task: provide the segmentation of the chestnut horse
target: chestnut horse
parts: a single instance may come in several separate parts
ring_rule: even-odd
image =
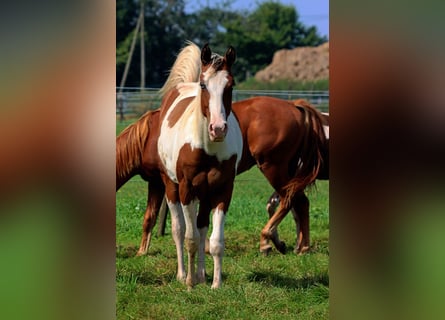
[[[140,175],[144,180],[148,181],[148,194],[147,205],[144,217],[142,240],[137,255],[142,255],[146,253],[149,247],[152,233],[151,232],[156,222],[152,217],[157,215],[160,209],[165,193],[165,189],[159,169],[161,165],[157,150],[157,138],[159,135],[159,110],[147,112],[137,121],[129,126],[120,133],[116,139],[116,192],[131,178],[136,175]]]
[[[293,210],[304,210],[299,203],[305,198],[303,191],[306,186],[314,181],[327,168],[327,163],[322,163],[328,144],[322,129],[324,121],[320,113],[303,100],[296,101],[297,107],[290,101],[267,97],[257,97],[233,103],[232,109],[239,121],[243,135],[244,144],[242,158],[238,165],[238,174],[247,170],[257,164],[275,189],[280,190],[283,200],[289,191]],[[120,134],[117,140],[117,158],[123,158],[118,162],[117,175],[119,174],[118,166],[132,161],[127,156],[143,158],[137,162],[144,167],[135,167],[127,172],[139,174],[149,182],[149,189],[152,182],[155,186],[159,180],[159,171],[157,167],[156,134],[142,137],[132,137],[124,132],[130,130],[146,134],[143,130],[135,129],[139,127],[147,127],[159,120],[159,111],[153,111],[146,114],[138,121]],[[153,196],[149,190],[149,199],[144,218],[143,233],[138,255],[147,253],[152,229],[155,223],[162,197],[158,191]],[[278,238],[276,227],[289,210],[289,203],[283,203],[281,212],[263,229],[260,249],[267,254],[271,248],[267,241],[270,237],[280,252],[284,252],[285,246]],[[295,251],[303,254],[309,247],[309,220],[300,219],[301,230]],[[127,145],[132,145],[132,141],[124,144],[124,139],[141,140],[146,141],[145,147],[140,153],[133,156],[128,152],[121,151]],[[172,219],[173,234],[175,232],[175,220]],[[296,183],[300,187],[290,187]],[[303,176],[309,177],[304,180]]]
[[[291,209],[296,226],[296,233],[297,237],[296,242],[295,253],[302,253],[308,250],[310,248],[302,243],[309,244],[309,227],[305,228],[301,228],[302,222],[309,224],[309,201],[305,193],[301,193],[296,199]],[[317,176],[317,180],[329,180],[329,113],[322,113],[323,119],[323,126],[326,138],[325,146],[322,149],[322,154],[323,164]],[[276,191],[271,196],[267,202],[266,209],[270,217],[272,217],[280,202],[280,197]],[[293,103],[297,105],[305,103],[305,100],[297,100]],[[278,233],[275,232],[276,242],[281,242],[278,237]]]
[[[286,249],[284,242],[278,239],[277,227],[292,207],[299,211],[299,201],[302,197],[307,186],[313,184],[323,165],[323,151],[326,144],[326,138],[323,128],[323,119],[321,113],[304,100],[298,100],[294,102],[268,97],[257,97],[234,103],[232,107],[240,123],[244,141],[244,153],[237,172],[241,173],[249,169],[256,164],[280,197],[280,203],[278,208],[270,217],[268,222],[261,232],[260,251],[266,254],[272,249],[269,239],[282,254]],[[309,250],[309,220],[300,219],[299,224],[301,232],[295,250],[298,254]]]
[[[230,46],[223,57],[212,53],[207,44],[201,50],[190,42],[179,54],[162,89],[163,97],[160,108],[159,135],[156,139],[160,164],[160,173],[165,186],[165,194],[172,218],[173,233],[178,255],[178,279],[185,280],[189,289],[197,283],[205,281],[205,268],[203,259],[198,259],[197,274],[195,267],[195,256],[204,247],[210,213],[213,209],[213,229],[210,239],[210,252],[214,261],[214,270],[212,288],[219,288],[222,283],[222,260],[224,249],[224,226],[225,216],[230,204],[237,164],[241,158],[243,142],[238,122],[232,112],[232,88],[234,84],[231,68],[236,56],[234,49]],[[182,249],[184,244],[188,254],[188,270],[185,278],[183,265]],[[198,205],[201,212],[198,218]]]

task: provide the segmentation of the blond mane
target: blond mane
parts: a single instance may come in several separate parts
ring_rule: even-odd
[[[199,47],[195,44],[187,40],[188,45],[181,50],[173,66],[170,71],[169,75],[163,87],[158,92],[163,96],[172,89],[176,87],[179,83],[190,82],[198,82],[201,69],[201,51]]]
[[[138,121],[130,125],[121,132],[116,139],[116,175],[121,178],[130,175],[134,169],[137,169],[141,166],[142,156],[146,142],[149,136],[151,119],[152,114],[159,111],[147,111]]]

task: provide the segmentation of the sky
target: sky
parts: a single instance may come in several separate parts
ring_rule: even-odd
[[[299,20],[306,26],[316,26],[317,29],[320,36],[327,36],[329,39],[329,0],[274,0],[284,5],[291,5],[295,6],[299,15]],[[237,9],[244,10],[252,10],[257,7],[257,2],[264,2],[261,0],[235,0],[231,8],[237,10]],[[212,0],[188,0],[186,3],[186,10],[194,11],[201,6],[209,5],[212,6]]]

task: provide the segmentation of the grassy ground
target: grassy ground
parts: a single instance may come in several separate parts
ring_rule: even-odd
[[[291,216],[287,216],[279,227],[280,236],[288,246],[288,253],[283,255],[274,250],[268,257],[259,254],[259,239],[260,231],[267,221],[266,202],[272,191],[271,188],[257,168],[253,169],[237,177],[231,206],[226,218],[225,231],[225,256],[223,262],[223,287],[218,290],[210,290],[213,262],[210,255],[206,260],[207,283],[196,286],[192,291],[188,292],[185,285],[176,281],[176,256],[174,244],[171,235],[170,220],[167,221],[166,237],[153,237],[148,256],[142,257],[135,257],[141,234],[141,224],[146,203],[147,183],[136,177],[123,186],[116,194],[117,254],[116,265],[117,299],[117,319],[328,319],[329,282],[328,271],[329,252],[328,248],[329,226],[328,197],[328,182],[317,182],[317,188],[308,192],[311,203],[311,238],[312,252],[302,256],[296,256],[292,251],[295,245],[295,225]]]
[[[328,319],[329,283],[328,269],[329,255],[328,243],[329,233],[329,184],[325,181],[317,181],[317,186],[307,192],[311,202],[311,252],[302,256],[296,256],[293,252],[295,244],[295,225],[291,216],[287,216],[279,226],[280,238],[287,243],[288,251],[285,256],[274,250],[267,258],[259,253],[259,239],[260,231],[267,221],[265,206],[272,189],[256,167],[237,177],[231,205],[225,222],[225,256],[223,262],[223,287],[218,290],[210,290],[213,261],[209,255],[206,260],[207,283],[198,285],[191,292],[187,292],[185,285],[176,281],[176,252],[171,235],[170,220],[167,221],[166,236],[156,237],[156,226],[148,256],[135,258],[142,230],[141,224],[146,204],[147,183],[138,177],[134,177],[116,193],[116,236],[117,240],[116,275],[117,300],[116,305],[118,319],[322,319]],[[116,135],[135,119],[117,123]]]

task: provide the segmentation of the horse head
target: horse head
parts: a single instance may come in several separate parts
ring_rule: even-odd
[[[213,54],[207,43],[201,50],[201,70],[200,79],[202,112],[209,122],[208,129],[210,141],[217,142],[223,141],[228,131],[227,122],[227,118],[231,112],[232,106],[232,91],[234,84],[234,80],[231,72],[231,68],[236,58],[236,54],[234,48],[230,46],[223,57],[217,54]]]

